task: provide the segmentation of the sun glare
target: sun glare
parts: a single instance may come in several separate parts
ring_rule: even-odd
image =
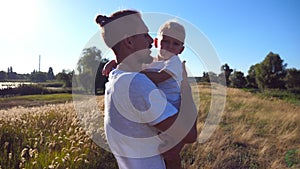
[[[28,38],[29,37],[34,33],[35,27],[37,24],[38,16],[39,16],[38,12],[39,8],[38,10],[37,0],[8,0],[4,1],[0,1],[0,19],[1,20],[0,33],[1,39],[7,41],[17,41]]]

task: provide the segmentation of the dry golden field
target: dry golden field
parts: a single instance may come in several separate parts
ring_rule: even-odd
[[[203,168],[204,169],[218,169],[222,168],[227,169],[257,169],[267,169],[300,168],[300,106],[293,105],[282,100],[259,97],[247,92],[238,89],[228,88],[227,93],[226,104],[222,119],[217,129],[209,140],[203,144],[197,143],[186,147],[182,153],[183,163],[186,168],[193,169]],[[201,131],[207,112],[209,103],[210,87],[202,85],[199,86],[201,93],[201,102],[205,102],[200,107],[198,123],[198,131]]]
[[[187,169],[196,169],[200,168],[207,169],[267,169],[300,168],[300,106],[294,105],[281,100],[259,97],[250,93],[237,89],[228,88],[227,90],[225,110],[220,123],[210,138],[204,143],[195,143],[191,145],[186,145],[181,153],[182,159],[182,165]],[[72,103],[73,102],[62,104],[53,104],[35,107],[16,107],[0,110],[0,168],[4,169],[27,168],[67,168],[71,169],[94,168],[112,169],[117,168],[113,155],[102,149],[91,140],[77,118],[77,114]],[[210,107],[211,90],[209,85],[199,85],[200,97],[199,113],[197,126],[200,133]],[[103,96],[96,98],[99,102],[99,108],[103,111]]]

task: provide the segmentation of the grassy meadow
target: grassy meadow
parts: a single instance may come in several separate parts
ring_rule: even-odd
[[[274,98],[263,97],[237,89],[229,88],[227,90],[226,107],[221,121],[218,127],[209,140],[203,143],[196,143],[185,146],[181,154],[182,158],[182,165],[187,169],[261,169],[272,168],[276,169],[291,168],[295,169],[300,167],[300,105],[291,103]],[[1,106],[0,115],[0,169],[31,168],[51,169],[58,168],[80,169],[84,168],[89,169],[113,169],[117,167],[114,157],[108,152],[98,147],[86,134],[77,118],[77,116],[72,103],[66,95],[65,98],[55,102],[42,102],[44,105],[26,107],[22,107],[23,105],[16,107]],[[197,127],[200,132],[203,127],[210,105],[211,91],[209,85],[199,84],[201,105],[199,109],[199,114]],[[103,96],[98,97],[101,110],[103,110]],[[7,103],[7,100],[1,100],[1,103]]]
[[[14,107],[18,106],[25,107],[39,106],[47,104],[52,104],[63,103],[72,101],[72,94],[64,93],[58,93],[58,94],[32,95],[15,96],[13,97],[0,98],[0,107],[1,109]]]

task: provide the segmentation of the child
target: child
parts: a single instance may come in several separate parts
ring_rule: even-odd
[[[154,39],[154,44],[156,48],[159,48],[159,53],[158,55],[151,64],[144,65],[144,70],[141,72],[143,73],[158,86],[158,88],[164,92],[168,101],[172,104],[179,110],[181,101],[181,92],[180,87],[182,79],[182,63],[178,56],[184,49],[185,30],[182,25],[174,21],[168,21],[162,25],[159,29],[158,33],[158,37]],[[181,167],[180,155],[179,154],[184,144],[179,144],[173,148],[163,155],[164,157],[167,169],[180,169]],[[118,64],[113,60],[106,64],[102,72],[104,75],[108,76],[109,72]],[[172,150],[176,151],[175,155],[172,153],[171,157],[166,154]]]
[[[180,95],[180,86],[182,79],[182,63],[177,54],[181,54],[184,49],[184,45],[185,33],[184,27],[178,23],[173,21],[169,21],[161,26],[158,32],[158,38],[154,38],[154,44],[156,48],[159,48],[159,53],[157,57],[154,62],[148,65],[145,65],[145,69],[142,73],[146,74],[148,78],[150,78],[158,87],[161,90],[166,94],[167,100],[171,103],[179,110],[181,100]]]

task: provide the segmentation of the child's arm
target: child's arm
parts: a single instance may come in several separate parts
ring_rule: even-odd
[[[172,77],[171,74],[164,70],[157,72],[142,71],[141,73],[144,73],[153,83],[157,84],[166,80]]]
[[[156,72],[143,71],[140,73],[144,73],[153,83],[157,84],[166,80],[172,77],[173,76],[169,75],[171,74],[163,70],[162,71]],[[102,75],[104,76],[108,76],[112,69],[115,68],[116,68],[117,65],[116,60],[112,60],[108,62],[104,65],[104,66],[102,70]]]
[[[105,76],[109,76],[109,74],[114,67],[115,69],[117,65],[116,60],[112,60],[108,62],[104,65],[104,66],[102,70],[102,75]]]

